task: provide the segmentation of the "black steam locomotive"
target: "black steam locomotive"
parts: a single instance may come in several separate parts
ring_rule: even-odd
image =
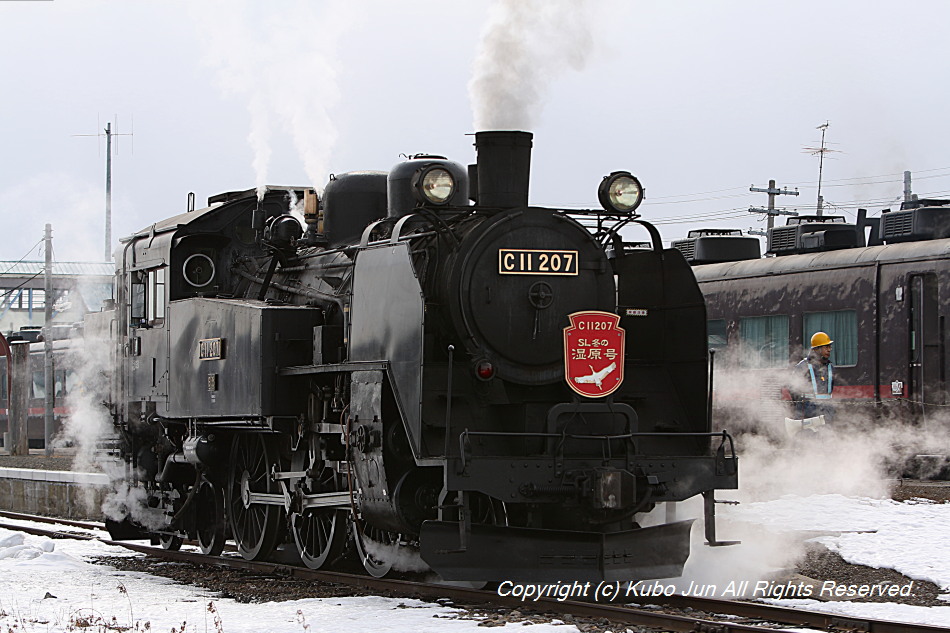
[[[637,522],[657,505],[704,495],[707,539],[715,545],[714,490],[737,488],[737,460],[728,434],[710,432],[704,302],[690,268],[678,250],[662,248],[658,232],[634,213],[643,195],[638,181],[627,172],[614,172],[600,184],[601,210],[569,211],[527,205],[531,135],[523,132],[476,133],[477,164],[466,168],[437,156],[416,155],[387,172],[353,172],[332,177],[320,199],[307,188],[272,187],[260,198],[254,190],[213,196],[208,207],[161,221],[127,239],[117,252],[117,308],[97,318],[118,323],[112,412],[122,437],[122,452],[160,522],[149,529],[169,549],[195,537],[204,552],[219,553],[229,537],[247,559],[260,559],[291,542],[306,565],[317,569],[354,555],[375,576],[390,572],[397,550],[409,549],[446,580],[638,579],[679,575],[688,556],[691,519],[643,527]],[[617,232],[631,222],[647,227],[654,249],[630,249]],[[306,231],[287,209],[302,204]]]

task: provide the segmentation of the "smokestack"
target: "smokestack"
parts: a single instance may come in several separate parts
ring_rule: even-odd
[[[484,131],[475,133],[477,158],[477,203],[481,206],[509,208],[528,206],[528,191],[530,175],[530,160],[533,136],[530,132],[512,131]]]

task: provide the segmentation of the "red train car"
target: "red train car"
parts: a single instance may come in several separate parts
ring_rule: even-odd
[[[0,432],[6,438],[10,422],[10,394],[22,389],[29,393],[28,418],[28,443],[30,448],[45,448],[45,344],[34,335],[35,330],[27,330],[25,335],[8,336],[0,344]],[[81,345],[81,338],[61,338],[53,341],[54,395],[54,435],[59,432],[64,419],[70,414],[66,396],[79,387],[77,375],[75,355]],[[16,381],[11,374],[9,365],[10,361],[9,345],[30,345],[30,371]],[[57,328],[56,336],[68,337],[73,328]]]

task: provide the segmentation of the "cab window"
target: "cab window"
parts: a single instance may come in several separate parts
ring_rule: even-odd
[[[166,289],[166,268],[162,267],[148,271],[148,301],[147,320],[153,325],[158,325],[164,321],[165,315]]]
[[[155,327],[163,325],[166,314],[166,267],[160,267],[151,270],[135,273],[131,286],[131,311],[130,315],[133,325],[140,327]]]

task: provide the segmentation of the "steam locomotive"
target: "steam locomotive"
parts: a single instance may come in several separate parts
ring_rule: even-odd
[[[93,315],[86,329],[117,332],[110,406],[130,475],[146,495],[150,520],[132,516],[168,548],[194,537],[204,552],[218,554],[229,537],[246,559],[265,559],[277,548],[295,550],[306,565],[317,569],[354,559],[376,577],[390,572],[401,549],[414,553],[445,580],[623,580],[678,576],[688,556],[692,519],[640,526],[654,506],[704,496],[706,539],[715,546],[714,492],[737,487],[737,459],[730,435],[710,432],[705,304],[689,266],[676,249],[663,249],[657,230],[635,214],[644,190],[629,172],[614,172],[599,184],[600,210],[569,211],[528,206],[528,187],[532,134],[524,132],[477,132],[477,163],[466,168],[439,156],[415,155],[386,172],[354,172],[331,177],[321,197],[309,188],[276,187],[217,195],[207,207],[160,221],[124,240],[116,255],[116,309]],[[633,222],[647,228],[653,249],[633,249],[620,238],[619,229]],[[306,229],[288,210],[302,206]]]

